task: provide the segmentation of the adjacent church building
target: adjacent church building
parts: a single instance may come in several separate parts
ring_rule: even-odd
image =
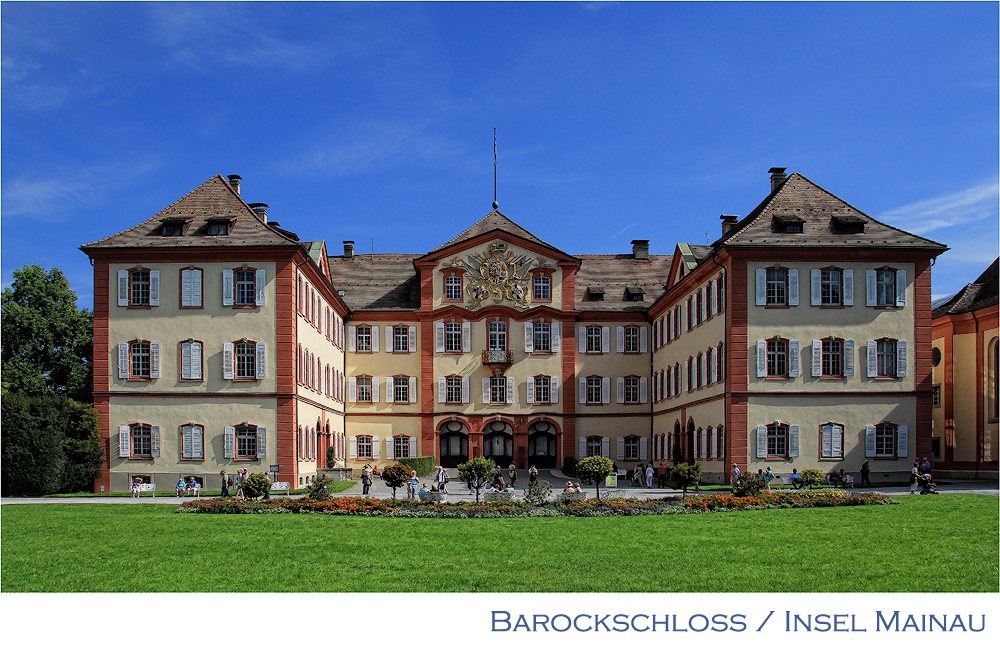
[[[323,240],[305,240],[267,217],[267,206],[243,201],[239,176],[214,176],[161,212],[128,230],[81,247],[95,268],[94,391],[106,452],[104,473],[95,482],[95,492],[124,490],[133,477],[171,486],[180,474],[202,480],[244,467],[258,473],[277,465],[277,479],[301,488],[326,469],[392,465],[398,458],[430,456],[446,468],[483,454],[504,466],[560,468],[568,457],[607,456],[625,470],[641,463],[702,462],[706,481],[727,481],[732,466],[744,471],[770,466],[778,475],[803,467],[857,469],[869,459],[875,479],[905,477],[915,456],[931,455],[931,263],[947,247],[880,223],[798,174],[772,167],[770,193],[744,219],[723,215],[721,237],[709,246],[678,244],[670,255],[650,254],[647,240],[633,240],[631,253],[567,254],[495,210],[432,251],[409,254],[361,254],[348,242],[332,255]]]

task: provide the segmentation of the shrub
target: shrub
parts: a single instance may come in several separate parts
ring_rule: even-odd
[[[323,476],[314,480],[308,487],[308,498],[313,500],[322,501],[328,500],[331,494],[329,490],[327,477]]]
[[[563,473],[571,477],[577,477],[577,468],[578,462],[575,457],[566,457],[564,461]]]
[[[411,469],[405,466],[399,465],[385,467],[381,472],[381,477],[387,486],[392,489],[393,501],[396,499],[396,490],[407,482],[410,477]]]
[[[759,475],[747,472],[741,474],[734,479],[732,485],[733,495],[739,497],[754,496],[759,494],[766,487],[767,483],[763,475]]]
[[[590,456],[580,461],[577,465],[576,471],[579,478],[586,482],[595,484],[597,491],[597,499],[600,500],[600,484],[612,471],[612,463],[610,459],[600,456]]]
[[[471,483],[476,493],[476,501],[479,502],[480,494],[480,490],[487,485],[494,476],[496,466],[492,459],[487,458],[480,456],[458,466],[459,476],[462,480]]]
[[[435,465],[433,456],[425,456],[423,457],[405,458],[397,460],[399,464],[408,467],[412,470],[416,471],[418,476],[425,477],[431,474],[434,469]]]
[[[675,465],[671,471],[671,477],[681,488],[685,497],[689,485],[697,485],[700,481],[702,470],[699,462],[695,464],[679,463]]]
[[[64,405],[67,399],[54,396],[29,396],[17,394],[7,394],[2,397],[2,450],[2,495],[41,495],[58,492],[62,473],[66,462],[63,446],[62,420]]]
[[[800,476],[804,485],[810,487],[814,485],[818,485],[823,483],[825,476],[821,470],[812,468],[806,468],[801,471]]]
[[[335,467],[336,461],[336,457],[337,451],[335,446],[328,446],[327,451],[327,467],[331,468]]]
[[[541,506],[547,501],[552,491],[551,484],[547,481],[538,481],[528,484],[524,490],[524,500],[527,502],[536,506]]]
[[[251,499],[258,499],[268,494],[272,483],[265,473],[253,473],[244,479],[242,486],[244,497]]]

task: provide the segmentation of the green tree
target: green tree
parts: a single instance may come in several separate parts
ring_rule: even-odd
[[[2,397],[0,416],[3,422],[0,450],[0,469],[3,479],[1,486],[3,495],[41,495],[58,492],[65,463],[62,428],[64,400],[54,396],[30,396],[9,394]]]
[[[600,484],[612,471],[612,463],[610,459],[600,456],[591,456],[585,458],[577,463],[576,470],[577,476],[585,482],[595,484],[597,491],[597,499],[600,500]]]
[[[700,482],[702,471],[700,462],[695,464],[679,463],[674,466],[671,472],[671,478],[681,486],[682,490],[682,497],[686,497],[688,486],[693,484],[696,485]]]
[[[763,475],[759,475],[755,473],[745,472],[737,476],[732,483],[732,491],[734,496],[739,497],[745,497],[758,495],[768,485]]]
[[[392,489],[392,500],[396,501],[396,492],[398,488],[404,485],[409,479],[411,475],[411,469],[405,466],[399,465],[385,467],[381,472],[381,477],[387,486]]]
[[[0,359],[3,370],[3,378],[10,392],[37,395],[51,394],[65,396],[92,403],[92,313],[88,310],[77,310],[77,298],[63,274],[55,268],[48,272],[36,265],[29,265],[13,272],[14,284],[2,292],[2,313]]]
[[[494,476],[496,465],[492,459],[487,458],[480,456],[469,461],[458,465],[459,476],[462,480],[472,484],[476,494],[476,501],[480,502],[480,492],[489,482]]]
[[[245,478],[242,487],[244,496],[249,499],[258,499],[268,494],[272,483],[265,473],[252,473]]]
[[[60,492],[89,492],[93,490],[93,482],[100,474],[104,457],[100,441],[100,421],[96,410],[93,405],[65,398],[63,437],[63,450],[65,459],[61,479]]]
[[[801,471],[800,475],[802,483],[806,486],[811,489],[814,485],[818,485],[823,483],[825,475],[821,470],[813,468],[806,468]]]

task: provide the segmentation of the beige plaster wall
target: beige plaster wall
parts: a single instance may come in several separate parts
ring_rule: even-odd
[[[994,350],[998,343],[999,328],[992,328],[982,334],[983,353],[984,357],[982,367],[985,375],[984,382],[984,388],[986,395],[984,402],[984,408],[986,412],[984,416],[984,461],[997,461],[1000,441],[1000,422],[996,416],[996,408],[995,404],[997,373],[998,369],[994,369]]]
[[[351,417],[346,424],[346,432],[348,439],[348,453],[347,466],[360,469],[367,463],[380,466],[389,465],[394,465],[396,461],[387,459],[385,444],[387,438],[398,436],[417,437],[417,450],[411,450],[411,457],[433,455],[434,451],[423,449],[421,442],[421,420],[420,416],[406,417],[394,417],[357,415]],[[365,435],[379,438],[378,449],[373,451],[373,459],[349,459],[350,438]]]
[[[976,462],[977,430],[977,385],[976,366],[977,358],[976,351],[977,335],[973,333],[954,335],[952,340],[954,367],[953,381],[954,385],[953,397],[954,405],[955,435],[953,451],[953,460],[957,462]]]
[[[617,463],[619,468],[632,468],[640,462],[649,462],[652,457],[652,443],[650,439],[650,421],[648,415],[627,416],[623,415],[615,418],[601,418],[578,416],[576,420],[576,438],[573,442],[573,457],[578,456],[579,439],[594,436],[605,437],[609,438],[609,458]],[[646,440],[647,449],[645,458],[635,461],[617,461],[617,440],[631,436],[635,436]],[[558,463],[563,463],[561,458]]]
[[[327,339],[325,334],[313,326],[308,320],[301,316],[297,316],[297,340],[302,349],[319,356],[324,368],[328,363],[332,369],[343,370],[345,361],[345,353],[331,341]],[[306,385],[297,385],[297,394],[320,404],[329,410],[343,410],[343,402],[327,396],[321,391],[314,390]],[[296,358],[296,369],[299,363]],[[346,397],[346,383],[345,385],[345,399]]]

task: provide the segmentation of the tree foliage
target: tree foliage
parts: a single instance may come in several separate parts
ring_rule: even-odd
[[[613,466],[610,459],[600,456],[591,456],[583,459],[578,462],[576,468],[577,475],[582,481],[595,484],[597,489],[597,499],[600,500],[600,484],[612,471]]]
[[[244,479],[242,486],[243,494],[246,498],[253,499],[258,499],[268,494],[272,483],[265,473],[253,473]]]
[[[462,480],[472,484],[476,494],[476,501],[479,502],[481,489],[485,487],[494,477],[496,465],[492,459],[487,458],[480,456],[469,461],[458,465],[459,476]]]
[[[411,468],[400,465],[385,467],[381,472],[381,477],[387,486],[392,489],[392,498],[395,502],[397,489],[405,484],[409,479],[411,475]]]
[[[541,506],[547,501],[552,491],[552,487],[550,482],[542,480],[528,483],[524,490],[524,500],[527,502],[536,506]]]
[[[732,482],[732,491],[734,496],[741,497],[746,497],[758,495],[767,486],[767,482],[763,475],[748,472],[739,474]]]
[[[688,486],[699,484],[702,472],[700,462],[694,464],[682,463],[676,464],[671,471],[671,478],[681,486],[683,496],[686,496]]]
[[[92,403],[92,313],[88,310],[77,310],[75,296],[62,272],[54,268],[48,272],[36,265],[29,265],[13,272],[14,281],[11,287],[3,290],[0,359],[2,363],[4,382],[10,392],[32,395],[58,395]]]
[[[813,468],[806,468],[801,471],[800,475],[802,484],[810,488],[815,485],[818,485],[823,483],[825,475],[821,470]]]

